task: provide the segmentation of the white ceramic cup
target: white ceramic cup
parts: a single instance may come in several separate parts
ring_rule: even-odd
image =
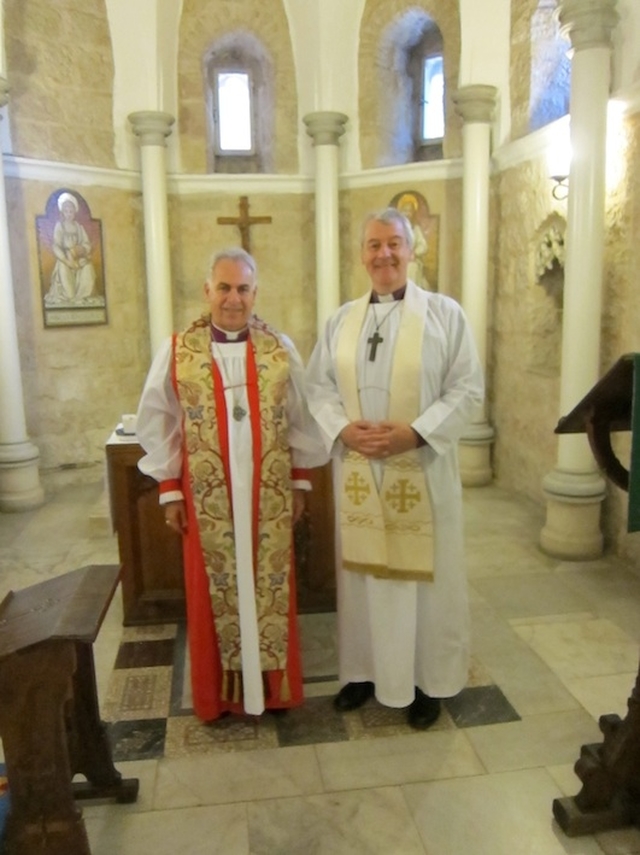
[[[123,433],[130,435],[135,434],[136,430],[136,414],[123,414],[121,418]]]

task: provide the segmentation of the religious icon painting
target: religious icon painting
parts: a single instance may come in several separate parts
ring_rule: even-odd
[[[36,217],[36,232],[38,251],[41,289],[45,327],[55,327],[103,324],[107,323],[107,312],[104,275],[101,221],[92,218],[88,204],[82,196],[75,191],[64,188],[52,193],[47,202],[44,215]]]
[[[424,196],[417,191],[411,189],[402,191],[394,196],[389,203],[391,207],[395,207],[405,215],[412,225],[414,236],[414,257],[408,268],[408,277],[425,290],[438,291],[439,220],[439,216],[430,214],[429,206]]]

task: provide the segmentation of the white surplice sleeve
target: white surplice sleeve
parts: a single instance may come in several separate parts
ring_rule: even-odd
[[[328,462],[329,456],[326,452],[320,430],[310,413],[307,402],[305,372],[303,362],[294,345],[286,336],[282,335],[282,340],[289,353],[289,385],[287,398],[288,440],[292,458],[292,469],[308,469],[323,466]]]
[[[172,342],[170,338],[162,343],[155,356],[148,374],[139,403],[136,422],[136,430],[138,441],[146,453],[138,463],[139,470],[159,482],[180,478],[182,470],[182,410],[174,391],[171,379]],[[183,498],[181,491],[175,490],[161,496],[164,502]]]
[[[318,340],[307,366],[306,379],[309,411],[321,429],[324,443],[328,452],[332,452],[341,430],[351,422],[346,414],[338,389],[334,365],[334,355],[335,343],[345,310],[350,304],[345,304],[326,324],[323,334]]]
[[[421,390],[421,413],[412,423],[412,427],[425,439],[431,449],[438,455],[445,454],[457,443],[462,433],[483,401],[484,393],[484,381],[483,372],[471,330],[460,305],[453,299],[443,295],[429,294],[429,309],[426,319],[426,333],[423,339],[423,382]]]
[[[140,400],[137,416],[137,438],[146,453],[138,464],[139,470],[160,482],[179,478],[182,471],[182,409],[176,396],[171,379],[171,364],[172,352],[171,339],[167,339],[160,347],[152,363]],[[288,440],[292,455],[292,468],[307,469],[324,465],[328,459],[318,428],[310,414],[306,402],[304,369],[302,361],[292,342],[282,335],[283,342],[289,353],[290,374],[286,408],[289,426]],[[165,502],[182,498],[182,493],[177,490],[162,494],[161,501]]]

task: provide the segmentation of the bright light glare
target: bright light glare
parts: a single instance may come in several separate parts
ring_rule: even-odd
[[[444,95],[443,56],[433,56],[425,59],[424,64],[423,89],[423,99],[424,103],[422,135],[424,140],[441,139],[444,135],[444,108],[443,103]]]
[[[251,109],[249,79],[248,73],[232,72],[220,72],[218,76],[218,107],[220,151],[248,152],[252,150],[251,129]]]
[[[552,140],[546,151],[547,170],[549,176],[563,176],[565,177],[569,175],[572,156],[572,148],[570,138],[570,128],[569,117],[567,116],[555,121],[552,128]]]

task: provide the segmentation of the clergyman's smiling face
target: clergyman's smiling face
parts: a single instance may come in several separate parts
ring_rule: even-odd
[[[223,330],[233,332],[243,329],[247,324],[252,313],[257,291],[255,276],[249,265],[245,261],[223,258],[218,261],[205,284],[205,292],[211,313],[212,323]]]
[[[403,230],[401,223],[393,221],[388,223],[372,220],[366,225],[361,252],[361,259],[370,277],[373,289],[379,294],[388,294],[404,286],[407,281],[407,269],[412,256],[412,251]]]

